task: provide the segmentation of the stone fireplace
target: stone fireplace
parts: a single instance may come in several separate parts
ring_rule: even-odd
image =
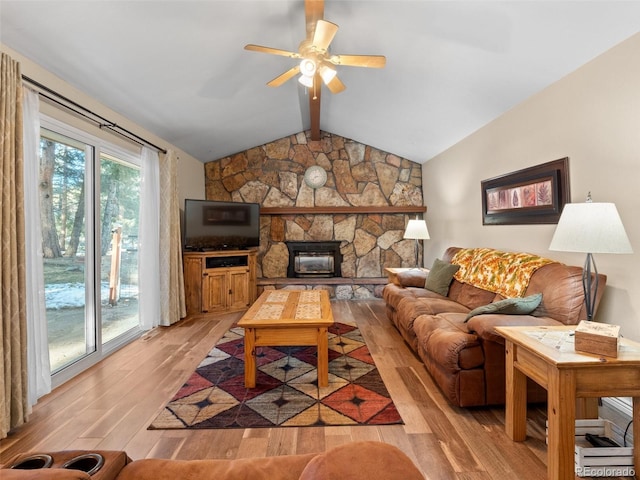
[[[342,255],[340,251],[340,241],[286,241],[289,253],[289,260],[287,272],[287,278],[321,278],[342,277],[341,271]]]
[[[409,217],[424,213],[421,164],[331,133],[323,132],[320,141],[309,141],[308,132],[302,132],[205,164],[206,199],[214,200],[260,203],[260,242],[256,269],[258,292],[262,288],[327,288],[333,298],[368,298],[380,295],[387,276],[385,268],[415,266],[415,241],[402,238]],[[313,165],[321,166],[327,173],[327,182],[323,187],[311,188],[304,180],[306,169]],[[332,251],[319,251],[316,246],[330,242],[334,244]],[[293,254],[289,244],[298,245]]]

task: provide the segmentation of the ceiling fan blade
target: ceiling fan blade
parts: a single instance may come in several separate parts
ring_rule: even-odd
[[[330,62],[336,65],[352,66],[374,68],[383,68],[386,63],[386,57],[379,55],[331,55]]]
[[[346,87],[343,82],[339,79],[337,75],[336,74],[329,82],[325,82],[326,85],[330,91],[334,94],[340,93],[346,89]]]
[[[247,44],[244,48],[246,50],[278,55],[284,56],[292,58],[301,58],[299,53],[269,47],[251,44]]]
[[[312,38],[314,34],[316,22],[324,17],[324,0],[305,0],[305,18],[306,22],[307,38]]]
[[[267,83],[268,86],[273,87],[277,87],[281,85],[291,78],[300,73],[300,67],[301,66],[297,65]]]
[[[317,21],[315,31],[313,38],[312,45],[317,49],[322,51],[326,51],[337,32],[339,27],[335,24],[321,19]]]

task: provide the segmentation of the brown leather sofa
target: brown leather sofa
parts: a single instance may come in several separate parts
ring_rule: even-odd
[[[488,314],[476,315],[465,321],[469,312],[477,307],[504,299],[501,295],[453,279],[446,296],[425,289],[427,270],[414,269],[398,273],[396,282],[385,285],[383,292],[387,314],[410,347],[419,357],[448,400],[455,405],[464,407],[505,404],[505,362],[504,339],[494,332],[494,326],[527,325],[573,325],[586,318],[582,278],[583,268],[556,263],[549,263],[539,268],[531,275],[525,295],[542,294],[541,304],[531,314]],[[546,391],[530,381],[528,389],[528,402],[546,402]],[[596,308],[604,291],[607,276],[599,275]],[[460,247],[449,247],[440,260],[450,262]]]
[[[222,459],[200,460],[181,460],[145,459],[130,461],[125,452],[103,451],[69,451],[49,453],[31,453],[18,455],[0,469],[0,479],[7,480],[168,480],[184,479],[217,480],[337,480],[345,478],[351,480],[424,480],[424,476],[404,453],[394,446],[380,442],[367,441],[344,444],[324,453],[227,460]]]

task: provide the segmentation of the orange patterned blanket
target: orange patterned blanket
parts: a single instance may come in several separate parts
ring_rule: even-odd
[[[539,268],[547,264],[557,262],[533,254],[505,252],[487,248],[473,248],[469,249],[462,249],[456,253],[452,259],[451,263],[461,266],[454,276],[459,281],[493,292],[498,293],[508,298],[521,297],[525,294],[532,274]]]

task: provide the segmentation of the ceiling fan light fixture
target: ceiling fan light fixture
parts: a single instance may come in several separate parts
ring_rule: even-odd
[[[337,74],[336,70],[328,66],[324,65],[319,68],[319,73],[324,83],[327,84],[331,82]]]
[[[300,70],[303,76],[313,77],[316,71],[316,64],[313,60],[308,58],[304,58],[300,63]]]
[[[301,75],[298,80],[299,82],[300,83],[306,87],[310,88],[313,87],[313,76],[311,76]]]
[[[320,140],[320,98],[323,82],[333,95],[344,91],[346,87],[337,74],[335,67],[341,65],[358,67],[381,68],[386,65],[386,58],[381,55],[331,55],[329,51],[330,46],[339,28],[337,24],[324,20],[324,6],[325,0],[304,0],[306,36],[299,44],[297,53],[285,50],[252,44],[248,44],[244,49],[253,51],[289,57],[298,61],[296,65],[266,84],[270,87],[277,87],[299,74],[298,82],[308,89],[311,131],[311,140]]]

